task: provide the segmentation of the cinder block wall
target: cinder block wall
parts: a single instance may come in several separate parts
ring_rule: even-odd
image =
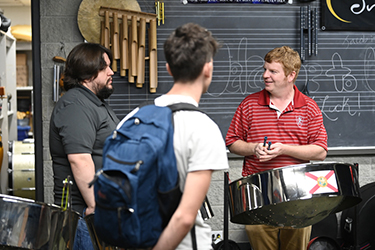
[[[55,56],[59,56],[66,57],[75,45],[84,41],[78,28],[77,19],[78,8],[81,2],[80,0],[64,0],[60,1],[40,0],[40,28],[41,32],[40,36],[41,46],[41,64],[42,86],[42,93],[43,145],[44,171],[44,186],[45,202],[49,203],[53,203],[53,186],[52,163],[49,151],[49,124],[50,118],[54,105],[52,98],[53,88],[53,69],[55,62],[51,59]],[[59,65],[64,66],[61,63]]]
[[[53,179],[49,149],[48,135],[50,115],[54,106],[52,99],[53,67],[55,63],[51,60],[55,56],[61,56],[66,57],[73,47],[84,40],[79,31],[77,21],[77,16],[78,10],[81,0],[64,0],[60,1],[40,0],[41,48],[42,83],[43,127],[43,144],[44,148],[43,152],[44,162],[44,183],[45,203],[53,203]],[[218,231],[222,231],[224,222],[223,214],[224,208],[223,196],[224,172],[214,173],[208,196],[215,215],[208,223],[211,225],[213,230]],[[359,163],[360,186],[375,181],[375,156],[349,156],[329,157],[325,161],[333,161],[353,163]],[[237,242],[247,242],[246,236],[242,225],[229,223],[229,238]],[[231,181],[241,178],[242,160],[241,158],[230,159],[230,166],[229,173]]]

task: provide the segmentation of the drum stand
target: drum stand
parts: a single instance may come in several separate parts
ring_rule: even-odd
[[[229,191],[228,193],[229,185],[229,174],[226,170],[224,173],[224,223],[223,236],[223,240],[213,245],[214,250],[240,250],[240,247],[233,240],[229,240],[228,237],[229,233],[228,232],[229,223],[228,222],[228,212],[229,206],[228,208],[229,195],[228,197]]]

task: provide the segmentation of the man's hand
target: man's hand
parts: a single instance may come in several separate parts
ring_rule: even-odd
[[[269,147],[263,147],[262,145],[262,150],[258,153],[257,157],[261,163],[262,162],[268,161],[282,154],[283,144],[281,143],[276,143],[274,144],[270,144],[272,145],[268,148]],[[260,146],[256,147],[259,148],[259,147]]]
[[[324,160],[327,154],[324,148],[316,145],[291,145],[279,143],[276,143],[271,145],[270,149],[269,149],[261,144],[258,144],[255,148],[255,154],[261,163],[262,162],[268,161],[280,155],[286,155],[302,160]]]
[[[87,207],[85,211],[85,216],[86,216],[95,212],[95,207]]]

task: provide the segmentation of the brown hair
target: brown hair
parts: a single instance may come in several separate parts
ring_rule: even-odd
[[[186,82],[195,80],[203,70],[205,63],[210,62],[216,53],[219,47],[218,42],[212,36],[211,32],[197,24],[191,23],[186,24],[177,28],[164,43],[164,52],[166,60],[170,68],[174,81]]]
[[[108,65],[104,59],[103,55],[105,52],[108,56],[111,63],[112,61],[112,52],[108,49],[99,44],[91,43],[82,43],[73,48],[73,49],[68,56],[66,61],[64,75],[64,88],[66,91],[79,85],[85,80],[95,79],[100,71],[105,69]]]

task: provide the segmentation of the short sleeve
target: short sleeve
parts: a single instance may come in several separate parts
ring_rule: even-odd
[[[66,154],[79,153],[92,153],[92,151],[96,136],[95,122],[93,120],[89,115],[89,111],[81,106],[72,104],[66,107],[56,114],[54,122],[60,136],[61,136],[64,149]]]

